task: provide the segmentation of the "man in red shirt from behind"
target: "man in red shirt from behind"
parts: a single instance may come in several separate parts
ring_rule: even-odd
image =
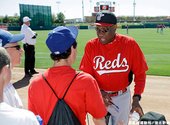
[[[141,94],[143,93],[145,85],[146,76],[145,72],[146,72],[148,68],[143,54],[140,48],[136,42],[133,38],[116,33],[117,24],[117,20],[116,16],[112,13],[97,13],[96,18],[95,27],[96,25],[96,31],[98,38],[91,39],[86,45],[84,55],[81,62],[80,66],[80,70],[82,70],[92,75],[97,81],[103,97],[106,106],[108,111],[112,115],[109,118],[109,124],[116,125],[123,122],[123,125],[127,125],[128,123],[130,110],[138,112],[141,117],[143,112],[139,102],[141,98]],[[133,79],[134,74],[134,80],[135,84],[132,104],[131,106],[131,98],[129,85],[130,85]]]
[[[46,41],[47,46],[51,52],[50,56],[54,62],[52,67],[48,68],[44,73],[44,75],[59,98],[62,98],[65,91],[68,87],[70,83],[73,78],[78,72],[70,66],[75,62],[77,50],[76,49],[77,45],[76,38],[78,34],[78,29],[74,26],[67,27],[59,26],[50,32]],[[82,125],[86,125],[85,121],[87,113],[92,114],[95,125],[105,125],[105,121],[104,117],[107,113],[99,88],[95,79],[90,75],[81,71],[74,80],[69,89],[64,99],[65,101],[71,108],[81,123]],[[46,125],[48,122],[58,99],[49,87],[48,85],[42,77],[42,75],[37,76],[31,83],[28,94],[28,109],[35,113],[35,115],[40,115],[43,120],[43,123]]]

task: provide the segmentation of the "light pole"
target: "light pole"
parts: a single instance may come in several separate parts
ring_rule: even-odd
[[[90,4],[90,15],[92,12],[92,0],[89,0]]]
[[[135,7],[136,5],[135,0],[134,0],[133,5],[133,21],[136,21],[135,16]]]
[[[59,5],[61,2],[60,1],[56,1],[58,12],[59,14]]]
[[[84,22],[84,0],[82,0],[82,22]]]

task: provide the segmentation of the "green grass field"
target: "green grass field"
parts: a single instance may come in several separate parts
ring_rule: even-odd
[[[157,34],[156,29],[129,29],[129,34],[127,35],[134,37],[140,46],[146,58],[149,68],[147,72],[148,75],[170,76],[170,30],[168,27],[166,30],[165,28],[163,34],[158,33]],[[49,31],[36,31],[38,34],[37,42],[36,47],[36,68],[47,68],[51,66],[53,62],[52,61],[49,56],[50,53],[45,43],[46,38]],[[78,69],[80,61],[84,52],[84,48],[87,41],[92,38],[97,36],[96,35],[95,30],[91,29],[93,30],[79,30],[79,35],[77,39],[78,45],[78,52],[77,59],[74,65],[72,66],[77,69]],[[117,32],[122,34],[126,34],[126,29],[118,29]],[[21,67],[23,67],[24,54],[23,54]],[[18,31],[13,31],[13,33],[18,33]]]

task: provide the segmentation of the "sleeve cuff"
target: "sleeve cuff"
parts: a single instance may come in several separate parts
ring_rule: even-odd
[[[139,101],[141,100],[141,95],[136,94],[132,96],[134,97],[138,97]]]

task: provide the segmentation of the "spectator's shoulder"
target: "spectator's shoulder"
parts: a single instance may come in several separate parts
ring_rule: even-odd
[[[94,81],[95,80],[93,76],[90,74],[83,71],[82,70],[79,74],[79,79],[85,81]]]

